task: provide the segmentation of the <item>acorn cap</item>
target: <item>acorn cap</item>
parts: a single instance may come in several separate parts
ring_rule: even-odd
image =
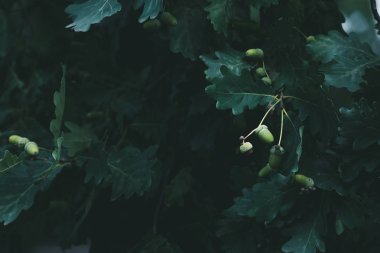
[[[16,146],[17,144],[20,148],[21,147],[25,145],[30,141],[29,139],[24,137],[21,137],[16,140]]]
[[[272,154],[278,155],[280,156],[284,155],[285,151],[286,150],[282,147],[278,145],[275,145],[271,147],[270,152]]]
[[[241,153],[245,153],[251,150],[252,150],[253,146],[250,142],[245,142],[241,144],[240,147],[240,151]]]
[[[255,70],[256,74],[260,76],[261,77],[266,76],[266,72],[264,68],[262,67],[260,67]]]

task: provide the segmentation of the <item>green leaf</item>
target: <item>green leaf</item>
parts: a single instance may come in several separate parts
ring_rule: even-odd
[[[82,3],[69,5],[64,11],[69,14],[73,19],[72,23],[66,26],[66,28],[73,28],[77,32],[85,32],[89,30],[91,25],[101,22],[105,18],[113,15],[121,10],[121,4],[116,0],[89,0]]]
[[[43,161],[26,161],[22,155],[18,156],[12,154],[8,151],[6,151],[3,158],[0,161],[0,222],[4,222],[4,226],[14,221],[22,211],[28,209],[33,205],[35,196],[38,191],[46,189],[55,177],[60,171],[60,166],[58,165]]]
[[[235,216],[228,214],[218,223],[219,227],[216,233],[216,235],[222,243],[222,247],[225,252],[230,253],[253,253],[257,252],[259,248],[258,246],[263,239],[264,241],[263,230],[260,225],[254,222],[248,218]]]
[[[205,92],[216,100],[217,100],[216,107],[218,109],[232,109],[232,113],[235,115],[243,113],[244,109],[247,107],[252,110],[259,105],[265,105],[265,106],[274,101],[274,97],[271,95],[273,92],[271,88],[260,82],[260,83],[253,80],[249,71],[242,71],[241,76],[236,75],[226,67],[222,66],[221,71],[223,78],[213,80],[213,84],[206,87]]]
[[[57,140],[61,135],[62,122],[63,118],[65,103],[66,83],[65,79],[66,77],[66,66],[62,65],[62,76],[60,90],[55,92],[54,95],[55,115],[55,119],[53,119],[50,123],[50,130],[54,137],[54,142],[56,146],[57,144]]]
[[[174,13],[177,18],[178,16],[178,24],[174,27],[170,29],[170,50],[175,53],[181,53],[184,57],[192,60],[196,60],[203,50],[206,44],[207,26],[206,19],[203,14],[199,9],[185,7],[180,9]]]
[[[295,193],[294,188],[287,189],[286,187],[289,183],[289,179],[285,177],[278,174],[269,181],[264,182],[255,184],[251,189],[243,189],[243,196],[236,198],[234,205],[230,209],[230,211],[240,216],[256,217],[257,221],[262,221],[269,222],[276,218],[277,215],[280,211],[282,206],[285,205],[290,206]]]
[[[77,153],[89,147],[90,147],[90,145],[98,140],[96,136],[91,130],[87,128],[81,127],[71,122],[65,122],[65,126],[71,131],[68,133],[63,133],[63,141],[62,145],[66,148],[68,149],[68,154],[69,156],[73,156]]]
[[[374,144],[380,145],[380,107],[376,104],[370,105],[366,99],[362,98],[350,108],[343,107],[339,109],[342,117],[342,122],[339,134],[344,137],[349,138],[353,141],[352,146],[354,150],[362,150],[367,148]]]
[[[183,206],[184,204],[184,199],[187,194],[192,190],[193,178],[191,174],[191,167],[186,167],[178,172],[178,174],[173,178],[169,184],[165,189],[165,204],[170,207],[171,206],[176,206],[174,205]]]
[[[282,251],[286,253],[316,253],[317,248],[321,252],[325,252],[326,249],[324,241],[322,239],[322,235],[324,231],[324,222],[322,218],[320,212],[314,213],[306,220],[297,222],[290,230],[289,233],[291,235],[291,239],[282,246]]]
[[[363,78],[366,69],[375,67],[380,65],[380,57],[375,55],[371,50],[369,46],[360,42],[354,35],[347,37],[336,31],[331,31],[326,35],[322,35],[316,36],[316,40],[307,46],[308,50],[312,55],[314,60],[320,61],[323,63],[320,69],[325,76],[325,84],[339,88],[346,88],[352,92],[357,91],[362,83],[367,83]]]
[[[301,157],[302,153],[302,142],[304,126],[299,126],[298,122],[297,124],[292,122],[288,119],[284,119],[284,121],[287,121],[287,124],[284,124],[284,136],[286,136],[283,143],[283,146],[285,150],[285,158],[280,169],[281,172],[287,175],[292,172],[294,173],[299,171],[299,161]]]
[[[225,33],[223,34],[227,35],[227,30],[229,22],[229,11],[231,6],[233,2],[229,0],[208,0],[209,4],[206,8],[205,6],[205,11],[209,13],[207,17],[211,22],[214,28],[214,30],[220,33]]]
[[[257,8],[263,7],[266,8],[279,3],[279,0],[251,0],[253,6],[255,6]]]
[[[153,168],[156,164],[157,160],[155,156],[158,146],[152,146],[143,151],[131,146],[127,146],[122,151],[115,153],[111,153],[108,158],[108,164],[110,172],[105,181],[112,186],[112,199],[115,199],[121,196],[128,198],[135,194],[140,195],[149,190],[152,183],[153,173]]]
[[[205,55],[201,55],[200,58],[207,66],[208,68],[205,72],[206,77],[209,81],[215,78],[222,78],[223,76],[220,70],[222,66],[226,67],[237,76],[240,76],[242,71],[246,69],[249,70],[251,67],[251,65],[244,61],[244,53],[230,48],[224,51],[215,51],[215,56]]]
[[[137,9],[144,5],[143,11],[138,20],[140,23],[145,22],[148,18],[152,19],[156,18],[162,9],[163,7],[163,0],[137,0],[136,2],[135,0],[134,8]]]

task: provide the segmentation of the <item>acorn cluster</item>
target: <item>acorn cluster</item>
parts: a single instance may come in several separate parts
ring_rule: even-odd
[[[159,17],[148,21],[144,22],[143,27],[144,29],[149,30],[158,30],[160,29],[162,24],[163,24],[167,26],[176,26],[178,22],[177,21],[176,17],[169,12],[164,12],[160,14]]]
[[[256,68],[255,73],[257,78],[261,79],[262,82],[267,85],[272,85],[272,80],[269,76],[265,67],[263,63],[263,66],[261,67]],[[262,60],[264,56],[264,52],[263,50],[259,48],[254,48],[256,49],[250,49],[246,50],[245,55],[247,59],[258,60]]]
[[[39,152],[39,148],[37,144],[34,142],[29,140],[28,138],[22,137],[18,135],[11,135],[9,138],[9,143],[10,143],[19,147],[24,147],[25,152],[29,155],[32,156],[37,156]]]

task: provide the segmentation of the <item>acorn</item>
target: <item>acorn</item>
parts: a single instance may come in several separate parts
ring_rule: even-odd
[[[271,168],[276,169],[281,165],[282,158],[285,153],[285,152],[284,148],[278,145],[274,145],[270,150],[269,160],[268,163],[271,167]]]
[[[310,188],[314,187],[314,182],[312,178],[305,176],[301,174],[297,174],[293,176],[295,177],[294,178],[295,182],[296,182],[301,185],[305,187]]]
[[[169,26],[176,26],[178,22],[177,21],[176,17],[171,14],[172,13],[167,12],[163,12],[160,16],[160,18],[161,22]]]
[[[265,125],[260,125],[256,131],[256,135],[264,142],[269,144],[273,143],[274,139],[273,135],[272,134],[269,130],[267,126]]]
[[[265,76],[261,78],[262,82],[267,85],[272,85],[272,81],[271,78],[270,78],[266,76]]]
[[[245,142],[241,144],[240,147],[240,152],[242,153],[246,153],[252,150],[253,146],[250,142]]]
[[[262,67],[260,67],[255,70],[255,71],[257,75],[261,77],[266,76],[266,72],[264,68]]]
[[[143,28],[146,30],[158,30],[161,26],[161,22],[157,19],[152,19],[154,20],[150,20],[146,21],[143,25]]]
[[[10,135],[8,140],[10,141],[8,142],[14,145],[17,145],[18,140],[23,137],[19,136],[20,135]]]
[[[39,149],[38,145],[34,142],[28,142],[27,144],[26,142],[24,149],[28,155],[29,155],[33,156],[38,155],[39,151]]]
[[[246,57],[258,59],[262,59],[264,57],[264,53],[262,49],[258,48],[254,49],[248,49],[245,53]]]
[[[267,164],[259,171],[258,176],[260,177],[264,177],[268,175],[272,170],[272,168],[269,164],[269,163]]]
[[[315,41],[316,40],[315,36],[311,35],[306,38],[307,43],[310,43]]]

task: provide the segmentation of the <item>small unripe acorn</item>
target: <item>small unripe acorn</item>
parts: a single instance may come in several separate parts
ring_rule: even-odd
[[[252,150],[253,146],[250,142],[245,142],[241,144],[240,147],[240,152],[242,153],[246,153]]]
[[[257,75],[261,77],[266,76],[266,72],[264,68],[262,67],[258,67],[260,68],[257,68],[255,72],[256,72]]]
[[[264,177],[268,175],[272,170],[272,167],[268,164],[267,164],[259,171],[258,176],[260,177]]]
[[[167,12],[163,12],[160,16],[160,19],[162,22],[163,23],[170,26],[175,26],[177,25],[177,21],[176,17],[171,14],[172,13]]]
[[[264,142],[269,144],[273,143],[274,139],[273,135],[272,134],[269,130],[267,126],[265,125],[260,125],[256,131],[256,135]]]
[[[262,82],[267,85],[272,85],[272,81],[271,78],[270,78],[266,76],[265,76],[261,78]]]
[[[296,182],[301,185],[305,187],[310,188],[314,186],[314,182],[312,178],[305,176],[301,174],[296,174],[294,177],[295,182]]]
[[[16,135],[12,135],[10,136],[9,137],[9,143],[14,144],[12,145],[16,145],[19,139],[23,137]]]
[[[308,36],[306,39],[307,43],[310,43],[316,40],[316,38],[312,35]]]
[[[258,48],[256,49],[248,49],[245,53],[246,56],[252,58],[258,59],[262,59],[264,57],[264,53],[262,49]]]
[[[33,156],[38,155],[39,151],[38,145],[34,142],[29,142],[27,143],[26,143],[24,148],[27,154]]]
[[[154,20],[150,20],[146,21],[143,25],[143,28],[147,30],[158,30],[161,26],[161,22],[157,19],[152,19]]]
[[[268,163],[271,167],[271,168],[276,169],[281,165],[283,154],[284,156],[285,152],[284,148],[278,145],[274,145],[270,150],[269,160]]]

